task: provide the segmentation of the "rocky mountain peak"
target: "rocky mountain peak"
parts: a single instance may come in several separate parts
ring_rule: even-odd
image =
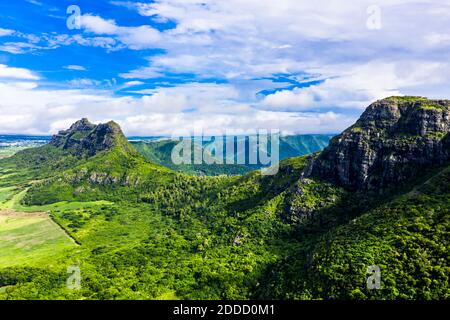
[[[77,155],[83,155],[92,156],[101,151],[110,149],[114,146],[126,140],[126,139],[119,125],[113,121],[103,124],[94,125],[88,119],[84,118],[71,125],[70,129],[61,131],[51,139],[50,145],[67,150],[68,150]]]
[[[370,105],[355,124],[333,139],[330,144],[318,157],[314,159],[310,169],[310,175],[332,182],[349,189],[358,190],[377,190],[381,192],[408,180],[427,169],[437,165],[444,164],[450,160],[450,100],[431,100],[420,97],[393,97],[381,100]]]
[[[90,131],[95,128],[95,124],[93,124],[86,118],[82,118],[82,119],[77,121],[73,124],[71,126],[69,129],[69,131]]]
[[[385,129],[394,133],[401,133],[424,136],[428,133],[439,132],[448,132],[450,125],[449,120],[450,100],[431,100],[420,97],[392,97],[386,99],[380,100],[370,105],[362,115],[355,126],[366,127],[374,126],[379,129]]]

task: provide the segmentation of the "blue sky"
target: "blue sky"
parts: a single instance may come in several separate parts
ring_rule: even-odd
[[[117,120],[128,135],[167,135],[179,130],[202,129],[209,134],[229,129],[280,129],[288,133],[335,133],[352,124],[368,104],[378,99],[393,95],[413,94],[435,98],[450,98],[450,63],[448,55],[450,47],[450,1],[362,0],[355,4],[334,0],[278,0],[157,0],[153,1],[59,0],[18,0],[0,2],[0,133],[52,134],[84,116],[95,122]],[[75,4],[81,12],[76,30],[68,28],[67,22],[71,14],[66,9]]]

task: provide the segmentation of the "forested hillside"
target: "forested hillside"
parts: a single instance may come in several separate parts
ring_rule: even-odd
[[[372,104],[356,124],[335,138],[322,153],[282,160],[277,176],[262,176],[258,170],[239,176],[202,177],[175,172],[145,158],[129,144],[116,124],[92,125],[84,119],[55,137],[50,145],[23,151],[10,158],[0,160],[0,229],[0,238],[5,245],[0,253],[0,299],[7,299],[308,299],[449,299],[450,157],[449,139],[450,125],[450,102],[414,97],[393,97]],[[26,233],[32,222],[26,213],[47,213],[72,242],[62,241],[57,231],[52,231],[56,244],[47,239],[36,240],[37,231]],[[79,266],[82,276],[81,288],[73,291],[66,286],[67,266]],[[381,289],[370,289],[366,286],[370,266],[380,267]],[[11,255],[28,258],[11,262]]]
[[[246,164],[237,164],[236,160],[240,155],[238,150],[233,153],[233,165],[226,162],[227,155],[225,150],[222,164],[174,164],[171,158],[172,150],[181,140],[177,140],[163,139],[158,141],[132,141],[131,143],[144,157],[153,162],[178,171],[191,174],[213,176],[226,174],[233,175],[244,174],[263,167],[262,163],[254,164],[249,164],[248,155],[244,155],[246,158]],[[290,136],[281,136],[279,143],[279,156],[280,160],[301,156],[320,151],[326,147],[333,135],[292,135]],[[211,140],[206,138],[201,146],[197,141],[192,146],[192,153],[197,152],[203,153],[211,144]],[[246,149],[239,152],[244,152],[248,149],[248,137],[237,137],[237,139],[246,140]]]

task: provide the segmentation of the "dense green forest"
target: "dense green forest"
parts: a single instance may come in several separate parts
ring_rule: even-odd
[[[245,164],[237,164],[236,160],[239,156],[239,152],[237,146],[233,154],[232,165],[226,162],[227,157],[225,149],[223,152],[223,164],[181,164],[177,165],[172,162],[171,156],[174,146],[180,142],[180,140],[174,139],[162,139],[155,141],[131,141],[131,144],[147,159],[153,162],[180,172],[198,175],[216,176],[217,175],[235,175],[244,174],[264,167],[262,163],[253,164],[249,164],[248,155],[244,155],[246,158]],[[279,159],[283,160],[289,158],[301,156],[320,151],[327,146],[333,135],[316,134],[314,135],[296,135],[280,136],[279,141]],[[212,143],[210,138],[205,137],[203,143],[193,142],[191,150],[192,153],[197,152],[203,153]],[[245,149],[240,152],[244,152],[249,149],[248,137],[238,137],[236,139],[245,140]]]
[[[277,175],[264,177],[257,171],[235,176],[195,176],[177,172],[148,160],[135,150],[114,127],[109,146],[80,152],[77,142],[88,140],[91,133],[64,138],[64,147],[49,145],[22,151],[12,157],[0,160],[0,212],[9,213],[0,217],[0,299],[448,299],[450,295],[449,277],[450,229],[450,165],[446,162],[423,170],[388,192],[353,191],[321,178],[305,175],[315,155],[284,159]],[[379,266],[381,273],[381,289],[374,290],[367,287],[368,267]],[[76,291],[67,286],[68,268],[75,265],[81,270],[81,287]],[[42,231],[45,216],[38,212],[50,215],[53,224]],[[444,134],[431,139],[446,139]]]

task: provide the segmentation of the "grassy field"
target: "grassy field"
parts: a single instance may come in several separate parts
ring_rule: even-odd
[[[34,265],[44,263],[47,265],[53,263],[59,257],[68,252],[68,249],[77,247],[74,240],[68,236],[66,232],[57,224],[52,220],[47,212],[51,212],[54,207],[65,206],[65,204],[57,204],[50,206],[45,206],[25,208],[20,205],[20,201],[28,189],[20,189],[13,187],[0,188],[0,268],[18,265]],[[74,207],[73,203],[67,207]]]
[[[0,210],[0,268],[17,265],[33,265],[43,261],[47,264],[68,249],[76,247],[75,242],[55,223],[50,218],[47,213],[29,213],[19,212],[12,210]]]
[[[7,187],[5,188],[0,188],[0,208],[2,208],[2,206],[6,206],[6,202],[10,200],[13,196],[16,189],[15,187]]]
[[[0,147],[0,159],[10,157],[16,153],[30,147]]]

